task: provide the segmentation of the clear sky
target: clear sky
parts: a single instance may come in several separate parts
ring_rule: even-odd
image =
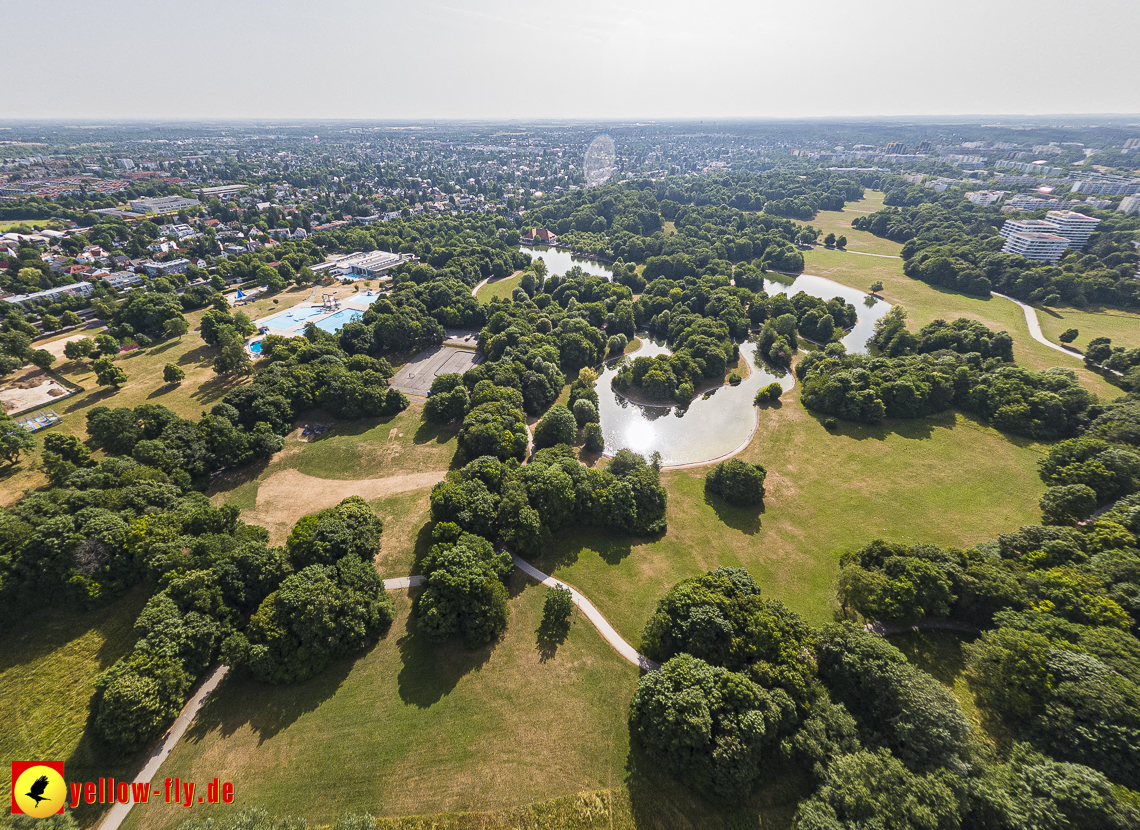
[[[1139,0],[619,0],[477,0],[182,0],[36,0],[4,4],[0,119],[238,118],[268,119],[299,118],[423,119],[855,116],[945,114],[1140,113]]]

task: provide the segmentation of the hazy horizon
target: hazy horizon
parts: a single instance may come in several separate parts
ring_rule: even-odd
[[[414,4],[337,0],[321,5],[285,0],[268,6],[200,0],[176,6],[124,0],[111,6],[75,0],[43,0],[6,10],[9,31],[24,33],[7,44],[6,79],[10,85],[3,121],[338,120],[381,121],[652,121],[913,118],[1127,117],[1140,112],[1140,84],[1136,84],[1134,32],[1140,27],[1140,5],[1128,0],[1091,0],[1078,6],[1059,0],[963,0],[951,8],[882,0],[860,4],[823,0],[796,4],[715,0],[698,5],[667,2],[527,4],[518,0],[488,0],[477,7],[437,0]]]

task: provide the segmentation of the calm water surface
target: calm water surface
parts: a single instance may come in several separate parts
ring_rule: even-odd
[[[748,440],[756,421],[754,398],[759,388],[778,381],[785,391],[794,386],[794,376],[768,366],[759,358],[755,342],[745,342],[739,348],[752,367],[752,373],[739,386],[718,388],[706,398],[698,397],[686,406],[647,406],[630,402],[611,388],[611,381],[618,371],[613,363],[604,370],[597,383],[599,398],[599,418],[608,454],[626,448],[647,456],[656,451],[661,453],[663,465],[673,465],[708,461],[731,452]],[[873,334],[874,322],[885,315],[891,306],[886,302],[822,277],[803,275],[794,278],[777,275],[764,281],[768,294],[782,293],[793,295],[801,291],[824,300],[839,296],[856,307],[858,318],[854,329],[841,340],[850,353],[866,353],[866,340]],[[630,357],[667,355],[670,350],[641,332],[642,347]],[[766,410],[761,409],[758,429],[763,429]],[[559,269],[548,263],[552,272],[563,273]],[[569,261],[570,255],[555,251]]]
[[[568,251],[537,245],[520,245],[519,251],[530,254],[534,259],[541,259],[547,264],[548,274],[565,274],[572,266],[578,266],[585,272],[608,280],[612,278],[612,268],[596,260],[571,256]]]

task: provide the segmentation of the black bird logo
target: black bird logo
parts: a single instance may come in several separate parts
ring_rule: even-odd
[[[49,781],[47,775],[42,775],[33,783],[30,790],[26,795],[35,800],[37,808],[42,800],[51,800],[42,795],[48,785]]]

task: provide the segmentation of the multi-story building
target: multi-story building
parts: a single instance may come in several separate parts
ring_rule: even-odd
[[[1046,215],[1045,221],[1054,226],[1054,232],[1070,240],[1076,248],[1082,248],[1086,244],[1101,220],[1079,213],[1067,210],[1051,210]]]
[[[1031,259],[1055,263],[1060,259],[1071,244],[1069,240],[1055,233],[1012,231],[1007,234],[1004,228],[1002,234],[1006,239],[1002,252],[1019,255]]]
[[[1005,222],[999,232],[1000,237],[1008,240],[1013,233],[1033,233],[1056,234],[1057,230],[1054,225],[1044,220],[1035,219],[1017,220],[1010,219]]]
[[[1140,194],[1128,196],[1123,199],[1117,209],[1126,214],[1140,213]]]
[[[196,207],[200,204],[198,200],[179,196],[166,196],[164,197],[142,198],[131,200],[128,205],[132,211],[144,214],[161,214],[174,213],[187,208]]]
[[[1130,179],[1121,178],[1115,181],[1095,180],[1080,180],[1073,183],[1070,191],[1098,195],[1134,195],[1140,192],[1140,178]]]
[[[966,194],[966,199],[974,204],[982,206],[990,206],[996,204],[1006,195],[1007,191],[973,191]]]
[[[165,262],[147,261],[141,264],[147,275],[152,277],[161,276],[178,273],[178,274],[185,273],[190,263],[187,259],[181,258]]]

